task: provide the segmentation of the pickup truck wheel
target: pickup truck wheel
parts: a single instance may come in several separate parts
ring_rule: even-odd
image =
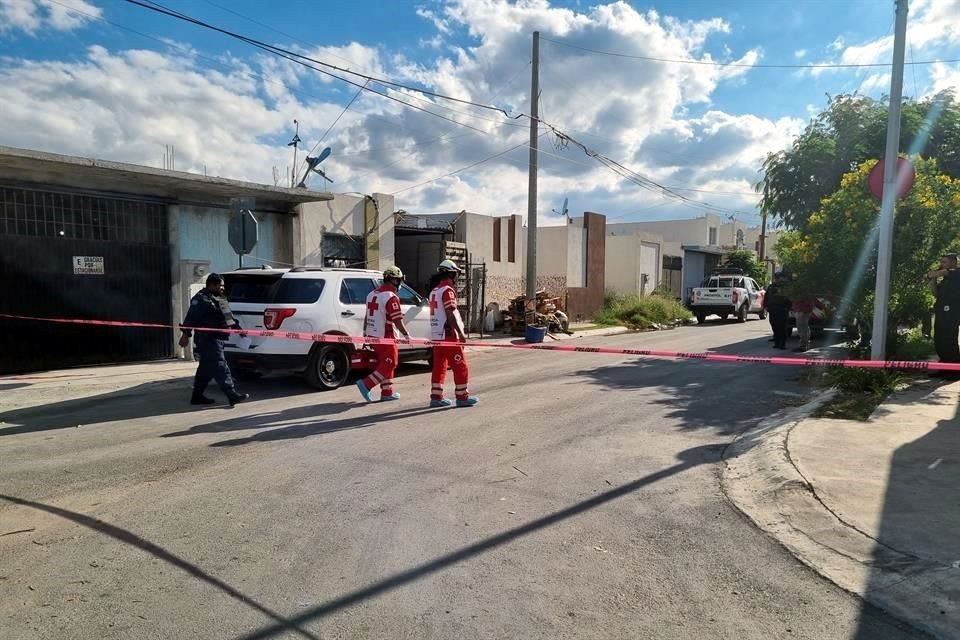
[[[744,324],[747,320],[748,312],[748,305],[745,304],[741,306],[736,315],[737,321]]]
[[[759,319],[762,320],[766,319],[767,315],[766,311],[765,310],[761,310],[758,314]]]
[[[698,324],[703,324],[706,322],[706,318],[705,314],[699,314],[696,316]]]
[[[323,391],[337,389],[346,382],[351,370],[351,357],[344,348],[336,345],[324,345],[316,350],[306,370],[306,379],[308,384],[315,389]]]

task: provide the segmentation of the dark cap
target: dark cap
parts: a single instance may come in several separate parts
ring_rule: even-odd
[[[223,283],[224,281],[223,277],[219,274],[215,273],[212,273],[207,276],[206,283],[208,285],[215,283]]]
[[[942,254],[942,258],[949,259],[956,261],[958,258],[958,254],[954,253],[947,253],[943,255]]]

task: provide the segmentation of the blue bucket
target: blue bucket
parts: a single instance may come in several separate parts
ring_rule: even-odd
[[[527,343],[542,343],[544,340],[547,332],[547,328],[527,325],[525,338]]]

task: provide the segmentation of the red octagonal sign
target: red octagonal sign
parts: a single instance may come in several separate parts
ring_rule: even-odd
[[[897,173],[897,180],[896,199],[901,199],[907,195],[914,184],[915,176],[915,170],[912,164],[909,160],[902,158],[898,158]],[[871,192],[876,198],[881,199],[882,197],[884,181],[884,161],[880,161],[871,171],[868,177],[868,185]]]

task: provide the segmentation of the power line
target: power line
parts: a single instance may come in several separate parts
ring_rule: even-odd
[[[531,116],[523,114],[511,117],[505,110],[416,88],[345,69],[304,56],[216,26],[196,19],[180,12],[169,9],[152,0],[147,0],[150,4],[136,0],[124,0],[129,3],[143,8],[230,36],[256,47],[359,88],[358,95],[365,90],[371,92],[408,107],[434,116],[485,135],[492,135],[491,133],[404,101],[394,96],[370,88],[367,84],[373,82],[397,87],[431,96],[499,112],[512,119]],[[542,119],[538,119],[540,124],[548,128],[563,140],[572,142],[583,149],[586,153],[623,177],[635,182],[645,188],[656,190],[665,190],[677,198],[695,206],[718,210],[727,210],[692,200],[674,192],[670,192],[670,188],[658,184],[595,152]],[[339,70],[365,78],[366,82],[362,85],[307,63],[304,60]],[[104,20],[109,24],[162,43],[169,46],[169,43],[126,27]],[[505,151],[485,159],[480,163],[495,159],[525,144],[520,144]],[[585,166],[590,166],[565,157],[541,151],[546,155]],[[358,97],[354,97],[337,119],[337,122]],[[65,5],[61,5],[86,15],[92,15]],[[457,170],[454,174],[473,167],[475,164]],[[426,182],[428,183],[449,176],[442,176]],[[463,114],[472,117],[482,117],[475,114]],[[431,102],[440,109],[444,107]],[[514,123],[499,122],[501,125]],[[692,191],[703,191],[705,190],[688,189]],[[50,0],[57,4],[62,4],[54,0]],[[406,96],[416,100],[414,96]]]
[[[333,122],[319,139],[318,141],[306,155],[300,166],[302,166],[308,163],[307,157],[316,151],[316,150],[327,136],[334,128],[343,116],[350,108],[361,94],[366,87],[366,82],[363,87],[359,89]]]
[[[501,108],[430,91],[341,67],[280,47],[267,43],[195,18],[187,14],[171,9],[151,0],[123,0],[130,4],[210,30],[214,31],[294,61],[305,61],[383,85],[415,92],[425,95],[500,113],[509,118],[510,114]],[[312,67],[316,70],[358,87],[363,86],[350,80],[323,70]],[[368,90],[387,97],[392,97],[368,88]]]
[[[498,153],[448,173],[393,192],[390,195],[394,195],[452,176],[507,154],[522,147],[529,146],[526,141],[508,148]]]
[[[109,20],[101,16],[86,12],[56,0],[48,0],[73,12],[89,17],[93,20],[100,21],[113,27],[180,51],[187,55],[201,59],[230,72],[236,72],[249,78],[256,79],[286,88],[286,84],[282,82],[271,78],[262,73],[235,69],[214,58],[198,53],[194,50],[171,41],[162,39],[115,22]],[[391,99],[418,110],[468,128],[474,132],[492,135],[488,132],[448,119],[443,116],[391,97]],[[371,153],[392,148],[390,147],[377,147],[360,152],[348,152],[337,154],[341,156],[348,156]],[[385,121],[395,125],[395,121],[373,113],[363,113],[364,117]],[[400,125],[405,129],[415,132],[425,132],[425,130],[412,127],[408,125]],[[448,137],[452,134],[448,133],[430,139],[430,143]],[[465,135],[474,135],[474,133],[469,133]],[[311,69],[310,65],[304,65]],[[378,92],[373,92],[382,95]]]
[[[739,62],[724,62],[708,60],[682,59],[670,59],[651,56],[635,55],[595,49],[545,37],[541,37],[542,40],[558,45],[591,53],[621,58],[675,64],[684,64],[719,67],[754,68],[793,69],[869,68],[890,68],[892,63],[830,63],[808,64],[755,64]],[[905,64],[912,65],[928,65],[940,63],[948,64],[960,62],[960,58],[936,60],[910,61]]]

